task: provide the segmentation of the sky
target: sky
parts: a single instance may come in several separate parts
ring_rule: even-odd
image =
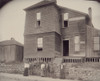
[[[10,40],[11,37],[15,38],[15,40],[20,41],[18,42],[24,43],[24,35],[25,19],[26,14],[25,11],[23,9],[39,2],[43,0],[14,0],[10,2],[0,9],[0,41],[6,40]],[[99,3],[95,1],[78,0],[77,0],[57,0],[57,4],[61,6],[62,6],[72,9],[87,13],[88,13],[88,8],[91,7],[92,9],[92,21],[95,28],[100,29],[100,3]]]

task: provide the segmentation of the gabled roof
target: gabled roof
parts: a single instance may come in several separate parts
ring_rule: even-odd
[[[77,13],[79,13],[83,15],[89,15],[87,13],[81,12],[77,10],[72,9],[61,6],[57,5],[59,9],[64,10],[64,9],[67,10],[73,11]]]
[[[7,40],[0,42],[0,46],[11,45],[15,45],[22,46],[24,45],[18,42],[14,39],[10,39],[12,40]]]
[[[29,7],[24,9],[24,10],[28,11],[26,10],[29,10],[40,7],[51,4],[55,4],[53,5],[55,6],[59,9],[64,10],[64,9],[73,11],[81,14],[87,16],[85,15],[89,15],[88,14],[75,10],[68,8],[57,5],[56,2],[55,2],[52,0],[48,1],[50,0],[46,1],[48,0],[43,0],[45,1],[42,1]]]
[[[24,9],[24,10],[28,10],[39,7],[50,4],[55,3],[54,1],[48,1],[44,0],[46,1],[42,1],[29,7]]]

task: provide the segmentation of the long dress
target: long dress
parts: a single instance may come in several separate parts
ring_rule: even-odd
[[[24,71],[24,76],[28,76],[28,68],[25,68]]]
[[[41,64],[41,76],[44,77],[45,75],[45,64]]]

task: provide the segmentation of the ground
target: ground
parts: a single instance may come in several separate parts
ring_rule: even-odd
[[[28,76],[26,77],[20,74],[12,74],[4,73],[0,73],[0,81],[80,81],[78,80],[72,80],[60,79],[56,79],[44,77],[36,76]]]

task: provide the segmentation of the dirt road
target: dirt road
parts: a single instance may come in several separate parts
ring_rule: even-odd
[[[36,76],[28,76],[26,77],[20,74],[10,74],[4,73],[0,73],[0,81],[79,81],[77,80],[72,80],[60,79],[56,79],[44,77]]]

